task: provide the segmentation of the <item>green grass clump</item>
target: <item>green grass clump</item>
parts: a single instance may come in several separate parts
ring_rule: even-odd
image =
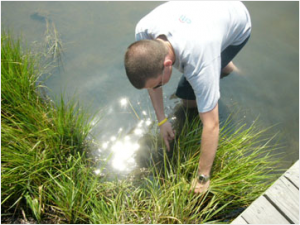
[[[164,152],[161,163],[154,160],[145,176],[133,179],[110,181],[96,175],[93,167],[86,154],[89,148],[86,138],[91,128],[90,122],[91,118],[75,101],[65,102],[62,97],[58,103],[52,103],[40,94],[41,85],[38,81],[39,77],[38,62],[32,55],[22,50],[19,41],[14,41],[9,35],[1,33],[1,85],[2,89],[1,128],[2,141],[1,162],[1,195],[2,217],[21,217],[25,219],[33,216],[36,222],[67,223],[223,223],[228,223],[243,209],[265,191],[278,175],[275,170],[277,162],[271,154],[277,147],[269,143],[272,138],[262,139],[265,130],[261,131],[254,126],[233,126],[230,120],[221,124],[219,145],[213,168],[210,190],[197,196],[190,192],[191,181],[196,174],[200,154],[199,150],[202,130],[199,118],[186,122],[178,135],[174,144],[173,154],[171,158]],[[157,149],[159,139],[153,135],[153,160]]]
[[[156,223],[213,223],[228,222],[235,218],[241,211],[262,194],[278,176],[280,170],[276,166],[278,159],[275,159],[275,150],[280,147],[269,142],[276,136],[262,139],[267,130],[260,130],[256,128],[254,123],[250,126],[233,124],[231,120],[229,119],[221,124],[219,144],[216,156],[212,170],[212,177],[209,192],[199,196],[195,196],[189,192],[192,178],[196,177],[200,152],[199,148],[202,130],[202,126],[198,117],[190,121],[185,123],[175,143],[173,155],[170,159],[165,156],[165,160],[163,166],[154,166],[156,177],[153,179],[159,181],[158,202],[163,211],[163,220],[157,220]]]
[[[43,97],[40,91],[43,86],[38,81],[40,74],[36,57],[29,52],[22,49],[19,41],[14,41],[10,35],[2,32],[1,41],[1,146],[1,183],[2,213],[7,214],[15,213],[21,209],[26,213],[24,208],[27,203],[33,211],[38,221],[41,219],[41,213],[45,205],[44,198],[40,196],[45,190],[45,183],[49,182],[50,176],[56,176],[66,169],[66,160],[78,152],[83,153],[87,147],[84,141],[90,130],[89,120],[90,116],[80,110],[80,107],[73,100],[66,104],[63,99],[57,103],[51,103],[47,98]]]

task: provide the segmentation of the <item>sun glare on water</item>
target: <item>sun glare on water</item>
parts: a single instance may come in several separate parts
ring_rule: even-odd
[[[122,114],[124,110],[128,110],[127,107],[129,105],[132,113],[138,121],[134,128],[129,131],[126,127],[119,127],[116,131],[112,136],[103,138],[103,143],[98,147],[98,152],[100,159],[103,155],[105,156],[109,155],[109,160],[108,165],[112,166],[115,170],[127,173],[133,170],[137,165],[136,159],[135,159],[137,152],[140,148],[139,141],[142,136],[149,131],[149,127],[152,123],[150,117],[146,111],[141,109],[140,114],[142,115],[139,115],[127,97],[122,97],[119,101],[119,105],[122,109]],[[101,174],[101,172],[98,168],[95,172],[97,174]],[[115,110],[120,110],[119,107]],[[118,119],[123,119],[122,117]]]
[[[135,166],[134,155],[135,153],[140,147],[137,143],[131,142],[130,139],[126,138],[125,137],[123,141],[118,141],[113,145],[111,149],[114,154],[112,162],[113,167],[118,170],[125,171],[131,167]]]
[[[126,107],[128,103],[128,100],[126,98],[122,98],[120,101],[120,103],[122,107]]]

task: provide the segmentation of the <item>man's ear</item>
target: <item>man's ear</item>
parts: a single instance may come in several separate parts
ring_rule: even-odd
[[[168,59],[165,59],[164,64],[165,68],[166,67],[172,66],[173,63],[172,60]]]

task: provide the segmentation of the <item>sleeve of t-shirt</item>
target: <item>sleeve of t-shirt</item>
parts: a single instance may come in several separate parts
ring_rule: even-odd
[[[150,39],[149,35],[148,35],[144,32],[139,32],[135,34],[135,40],[138,41],[146,39]]]
[[[167,27],[163,24],[159,24],[159,22],[158,21],[153,19],[152,23],[150,24],[144,21],[143,20],[138,23],[135,30],[135,40],[138,41],[146,39],[155,39],[160,35],[165,35],[168,37],[170,34],[169,30],[168,32],[168,27]]]
[[[220,79],[220,57],[218,57],[204,67],[198,72],[197,71],[193,71],[190,76],[187,77],[187,79],[191,85],[195,93],[197,102],[198,112],[202,112],[202,113],[210,111],[215,107],[220,97],[220,91],[219,87]]]
[[[146,39],[153,39],[149,26],[144,20],[142,20],[136,25],[135,32],[135,40],[138,41]]]

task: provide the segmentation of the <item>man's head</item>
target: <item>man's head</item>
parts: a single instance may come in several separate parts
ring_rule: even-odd
[[[161,41],[157,40],[142,40],[134,43],[129,46],[126,52],[124,61],[125,65],[126,73],[132,85],[138,89],[146,88],[145,87],[147,81],[152,78],[157,78],[158,76],[163,74],[165,63],[165,59],[168,53],[168,48]]]

